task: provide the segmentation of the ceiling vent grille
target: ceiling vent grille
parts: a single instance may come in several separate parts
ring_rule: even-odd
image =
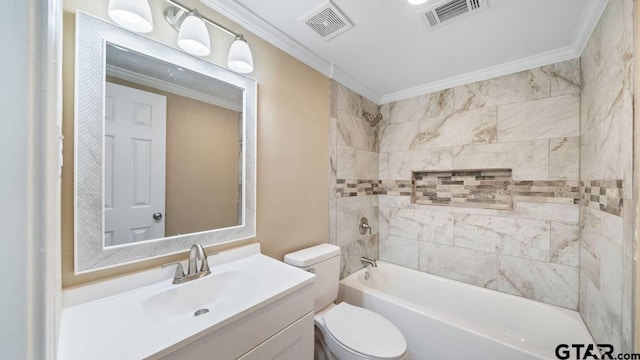
[[[446,0],[431,6],[420,13],[425,23],[430,30],[434,29],[452,21],[454,19],[460,19],[464,17],[475,13],[488,7],[487,0]]]
[[[329,2],[305,18],[303,20],[307,26],[311,29],[318,35],[325,40],[329,40],[339,35],[352,28],[354,26],[341,11],[332,3]]]

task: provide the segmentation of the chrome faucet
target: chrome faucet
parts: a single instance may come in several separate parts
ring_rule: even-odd
[[[377,264],[375,259],[371,259],[366,257],[362,257],[361,259],[361,263],[363,263],[369,265],[373,267],[377,267]]]
[[[201,244],[196,243],[191,246],[189,253],[188,270],[186,275],[185,273],[182,264],[178,262],[176,263],[171,263],[162,265],[162,268],[174,265],[176,265],[176,271],[173,279],[172,284],[180,284],[204,277],[211,274],[208,263],[208,259]],[[198,260],[200,260],[200,267],[198,270]]]

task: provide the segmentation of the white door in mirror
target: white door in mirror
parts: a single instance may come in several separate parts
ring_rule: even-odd
[[[104,221],[105,227],[104,246],[112,246],[164,237],[165,187],[166,123],[166,97],[116,84],[106,82],[105,113],[104,172]]]

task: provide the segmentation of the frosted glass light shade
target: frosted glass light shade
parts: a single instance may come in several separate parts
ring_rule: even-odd
[[[195,14],[189,14],[184,20],[180,28],[178,39],[178,44],[181,49],[190,54],[200,56],[208,56],[211,52],[210,38],[208,30],[203,20]]]
[[[147,33],[152,31],[153,27],[153,22],[151,10],[148,0],[110,0],[108,7],[108,15],[112,20],[121,26],[129,30],[141,33]]]
[[[227,64],[230,69],[236,72],[241,73],[251,73],[254,69],[252,53],[247,43],[241,34],[236,39],[232,44],[229,51],[228,56]]]

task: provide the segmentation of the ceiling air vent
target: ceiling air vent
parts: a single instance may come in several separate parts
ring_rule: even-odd
[[[452,21],[454,19],[460,19],[463,17],[470,15],[487,8],[487,0],[448,0],[444,1],[441,1],[422,11],[421,15],[425,23],[430,30],[434,29]]]
[[[329,40],[345,32],[353,27],[352,23],[345,16],[333,3],[329,2],[308,16],[303,19],[306,25],[322,38],[325,40]]]

